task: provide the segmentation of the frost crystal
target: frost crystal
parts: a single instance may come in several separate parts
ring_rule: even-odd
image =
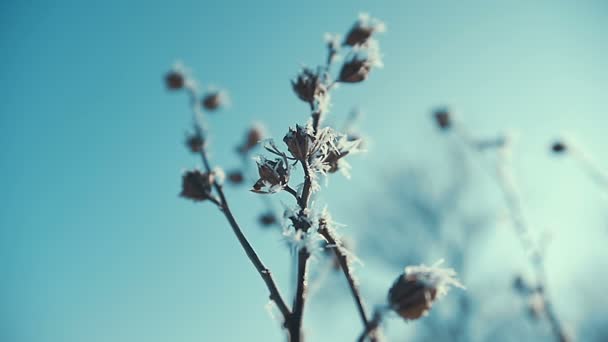
[[[440,298],[448,292],[451,286],[453,286],[465,289],[464,285],[459,282],[456,278],[457,272],[451,268],[446,268],[438,267],[444,262],[443,258],[431,266],[427,266],[423,264],[416,266],[407,266],[405,269],[405,276],[408,280],[414,278],[428,287],[436,289],[437,293],[437,298]]]

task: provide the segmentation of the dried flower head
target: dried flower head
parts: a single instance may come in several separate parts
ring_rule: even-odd
[[[381,21],[375,18],[371,17],[366,13],[361,13],[358,20],[353,26],[346,36],[343,44],[351,46],[364,45],[374,33],[379,32],[384,32],[386,28],[385,24]]]
[[[288,133],[285,136],[283,140],[287,146],[289,151],[294,158],[301,161],[307,159],[311,152],[314,146],[315,139],[313,133],[312,128],[309,124],[305,127],[298,125],[297,124],[295,129],[290,128]]]
[[[257,146],[258,142],[263,139],[265,134],[262,126],[258,124],[254,125],[246,132],[245,137],[243,143],[236,149],[239,153],[244,155],[250,152],[253,148]]]
[[[559,141],[559,140],[553,143],[551,147],[552,152],[556,154],[561,154],[566,152],[567,148],[567,147],[563,141]]]
[[[185,84],[185,78],[183,73],[179,71],[173,70],[169,72],[168,72],[165,77],[165,82],[168,90],[178,90],[183,88]]]
[[[262,226],[266,227],[271,226],[277,223],[278,222],[277,218],[275,214],[271,212],[268,212],[261,214],[258,219],[258,221]]]
[[[258,167],[259,179],[254,185],[252,189],[253,192],[262,193],[275,193],[283,189],[287,184],[289,180],[290,172],[289,164],[287,162],[284,158],[277,158],[272,161],[261,156],[257,163]]]
[[[229,172],[227,176],[228,181],[233,184],[236,185],[243,183],[244,179],[244,177],[243,173],[239,170],[234,170],[230,172]]]
[[[182,177],[182,191],[180,196],[195,201],[202,201],[210,198],[212,189],[212,186],[214,182],[214,175],[210,173],[203,173],[198,170],[192,170],[184,173]]]
[[[198,133],[194,133],[194,134],[187,136],[185,144],[191,152],[196,153],[201,152],[202,149],[204,145],[204,140],[201,134]]]
[[[450,268],[442,268],[438,266],[444,261],[442,260],[430,267],[424,265],[416,266],[409,266],[405,268],[405,272],[397,278],[389,291],[388,300],[391,308],[402,317],[407,320],[415,320],[426,314],[434,302],[446,294],[449,290],[450,286],[454,286],[464,288],[462,284],[455,278],[456,272]]]
[[[529,285],[524,278],[520,275],[519,275],[514,278],[513,285],[513,287],[517,292],[522,293],[527,293],[531,290]]]
[[[325,95],[327,90],[324,84],[323,84],[320,72],[316,72],[309,68],[303,68],[302,70],[296,78],[296,79],[291,81],[293,90],[300,99],[305,102],[309,103],[313,103],[317,99]]]
[[[211,91],[204,96],[202,100],[202,105],[205,109],[209,111],[213,111],[217,110],[220,106],[224,105],[227,99],[226,94],[220,91]]]
[[[433,114],[434,118],[437,125],[440,129],[445,130],[449,129],[452,125],[450,111],[446,108],[438,108]]]
[[[364,58],[355,57],[344,63],[341,70],[339,74],[338,81],[345,83],[358,83],[363,81],[367,79],[373,65],[368,59]]]

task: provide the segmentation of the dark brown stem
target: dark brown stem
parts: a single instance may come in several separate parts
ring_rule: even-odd
[[[307,288],[307,265],[310,254],[304,246],[298,253],[297,287],[293,307],[293,311],[288,328],[291,336],[290,342],[299,342],[302,337],[302,324]]]
[[[310,254],[304,245],[298,252],[297,271],[297,283],[296,294],[294,298],[293,311],[288,327],[291,337],[290,342],[299,342],[302,336],[302,322],[307,290],[307,267]],[[306,211],[311,193],[312,181],[308,167],[308,163],[304,159],[301,163],[305,176],[305,180],[303,188],[302,195],[298,200],[298,204],[300,207],[300,211],[299,215],[302,217],[306,215]],[[299,221],[295,221],[299,223],[294,225],[295,229],[305,232],[310,228],[307,224],[303,224]]]
[[[230,209],[221,185],[214,181],[214,188],[219,196],[220,208],[227,219],[233,231],[246,254],[264,281],[270,293],[269,298],[275,302],[283,317],[286,325],[290,322],[291,313],[282,297],[269,269],[265,266],[243,233],[240,227]],[[211,172],[211,167],[204,148],[203,148],[200,153],[204,166],[207,172]]]
[[[377,330],[382,320],[384,312],[381,308],[380,310],[376,310],[372,319],[358,338],[357,341],[360,342],[364,342],[368,337],[371,342],[378,342],[379,340],[377,334]]]
[[[326,226],[320,223],[318,232],[323,236],[329,245],[332,245],[336,257],[348,283],[354,300],[356,304],[361,320],[365,328],[369,328],[370,323],[367,316],[362,299],[351,269],[349,265],[347,257],[341,249],[341,247]]]
[[[284,189],[287,192],[291,194],[295,198],[298,203],[300,202],[300,199],[297,193],[297,191],[292,188],[288,185],[286,185]]]

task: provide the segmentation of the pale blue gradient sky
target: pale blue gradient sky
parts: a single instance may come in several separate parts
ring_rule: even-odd
[[[514,161],[533,223],[558,232],[550,253],[549,275],[558,285],[556,290],[573,291],[572,276],[586,274],[588,265],[597,266],[605,279],[606,202],[572,162],[555,160],[547,155],[546,144],[561,132],[570,132],[607,168],[606,99],[608,92],[608,5],[603,1],[391,1],[221,2],[187,1],[128,3],[113,0],[101,2],[40,1],[6,1],[0,4],[0,46],[3,53],[0,68],[0,176],[3,204],[0,208],[0,340],[19,342],[138,341],[197,341],[282,340],[277,324],[266,315],[264,286],[248,263],[220,214],[212,206],[194,205],[178,198],[181,169],[199,165],[197,160],[185,152],[180,140],[190,121],[185,97],[165,92],[161,76],[177,58],[187,62],[202,81],[230,89],[233,106],[210,120],[215,134],[211,145],[214,161],[227,167],[239,165],[232,149],[251,120],[266,122],[270,133],[281,138],[288,126],[306,120],[306,107],[294,97],[288,83],[301,63],[312,64],[323,61],[322,35],[326,32],[345,32],[361,10],[386,20],[389,30],[381,38],[386,68],[374,71],[366,84],[337,89],[333,108],[336,122],[356,103],[366,111],[362,129],[374,140],[369,155],[354,161],[353,180],[333,179],[325,197],[337,220],[354,226],[357,220],[352,213],[362,195],[376,186],[375,171],[397,161],[423,160],[439,168],[442,162],[432,155],[440,141],[429,121],[428,110],[438,104],[452,104],[473,131],[491,134],[510,127],[520,134]],[[253,221],[261,203],[242,189],[228,193],[248,235],[287,293],[288,261],[279,236],[259,230]],[[347,305],[325,341],[351,340],[360,329],[354,310]],[[499,258],[514,258],[515,241],[497,239],[482,255],[498,250]],[[316,321],[331,322],[332,316],[306,320],[314,342],[327,334],[314,329]],[[496,269],[495,259],[483,262]]]

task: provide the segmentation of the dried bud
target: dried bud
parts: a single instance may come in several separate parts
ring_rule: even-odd
[[[406,267],[405,273],[399,276],[394,283],[389,291],[388,297],[388,301],[392,309],[402,317],[407,320],[412,320],[417,319],[426,314],[436,300],[446,294],[451,286],[463,287],[455,277],[456,273],[453,269],[445,268],[438,268],[441,261],[430,267],[423,265]]]
[[[516,276],[513,282],[513,287],[517,292],[522,293],[526,293],[530,291],[530,288],[526,281],[524,280],[522,276],[518,275],[519,276]]]
[[[449,129],[451,126],[451,116],[449,111],[445,108],[441,108],[437,110],[433,114],[437,125],[440,129],[445,130]]]
[[[196,153],[201,152],[204,144],[204,140],[200,134],[194,133],[196,134],[191,135],[186,138],[186,145],[189,149],[191,152]]]
[[[230,183],[234,184],[235,185],[240,184],[244,181],[244,177],[242,172],[239,170],[235,170],[228,173],[227,177]]]
[[[292,155],[296,159],[301,161],[307,159],[313,147],[314,143],[314,137],[311,131],[307,127],[303,127],[296,124],[296,129],[290,128],[283,140],[287,146],[289,151]]]
[[[551,147],[552,152],[556,154],[561,154],[566,152],[567,148],[565,144],[561,141],[557,141],[553,143]]]
[[[378,32],[382,32],[386,29],[384,23],[377,19],[373,18],[366,14],[361,14],[358,21],[355,23],[345,38],[344,45],[354,46],[359,45],[364,45],[372,35],[373,33]]]
[[[348,83],[358,83],[363,81],[368,78],[370,72],[373,65],[373,63],[367,59],[363,58],[358,58],[356,57],[344,63],[340,72],[338,79],[339,82]]]
[[[259,223],[263,226],[266,227],[273,225],[277,223],[277,218],[275,214],[271,212],[266,212],[268,213],[261,214],[258,219]]]
[[[272,160],[261,158],[258,162],[258,171],[260,178],[254,185],[252,191],[259,193],[274,193],[283,189],[287,184],[289,180],[290,172],[289,166],[286,160],[279,158]]]
[[[253,149],[264,136],[264,131],[262,127],[258,125],[253,125],[247,132],[243,144],[237,148],[238,152],[244,155]]]
[[[202,100],[202,104],[205,109],[209,111],[214,111],[224,104],[225,100],[225,95],[221,92],[217,91],[213,91],[205,95]]]
[[[368,27],[362,26],[355,24],[351,30],[350,30],[345,39],[344,44],[350,46],[361,45],[365,43],[371,36],[374,32],[372,27]]]
[[[177,71],[170,71],[165,77],[165,81],[166,85],[169,90],[178,90],[184,87],[185,82],[185,78],[183,74],[181,72]]]
[[[214,177],[213,174],[207,173],[203,173],[198,170],[191,171],[187,171],[182,177],[182,191],[180,195],[182,197],[190,199],[194,201],[202,201],[210,198],[212,189],[212,185],[214,181]]]
[[[323,96],[326,92],[326,87],[322,82],[319,74],[308,68],[303,68],[299,75],[298,75],[296,79],[291,81],[293,90],[300,99],[305,102],[309,103],[313,103],[316,98]]]

